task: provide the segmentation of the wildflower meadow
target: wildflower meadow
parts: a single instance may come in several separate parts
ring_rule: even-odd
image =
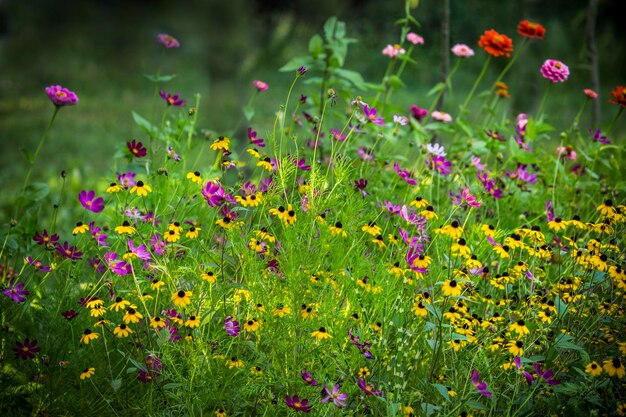
[[[483,28],[479,38],[450,43],[451,71],[426,94],[405,102],[403,78],[425,49],[434,47],[420,30],[419,11],[408,4],[388,42],[370,53],[386,58],[387,67],[378,80],[369,80],[344,65],[354,40],[346,23],[331,16],[299,55],[275,66],[289,89],[270,124],[255,117],[274,85],[261,79],[248,81],[249,99],[233,129],[219,132],[198,122],[204,97],[180,93],[177,84],[186,68],[177,68],[178,79],[155,67],[144,95],[153,98],[151,113],[126,109],[142,134],[120,139],[117,154],[92,156],[110,161],[111,169],[72,185],[65,170],[50,183],[33,181],[33,173],[47,162],[41,148],[60,120],[81,105],[81,93],[68,85],[41,85],[41,102],[49,102],[49,120],[36,147],[26,154],[24,184],[14,193],[9,222],[1,228],[1,277],[0,414],[8,416],[294,416],[302,413],[317,416],[626,416],[625,228],[626,224],[623,111],[626,106],[626,85],[603,86],[603,90],[583,89],[569,105],[576,115],[571,121],[544,111],[579,69],[549,54],[527,74],[542,87],[538,106],[520,111],[509,106],[510,89],[507,76],[551,36],[549,25],[521,19],[517,27]],[[176,69],[177,52],[186,39],[161,32],[147,46]],[[611,112],[591,126],[584,116],[595,100],[609,101]],[[468,85],[454,82],[472,59],[481,63]]]

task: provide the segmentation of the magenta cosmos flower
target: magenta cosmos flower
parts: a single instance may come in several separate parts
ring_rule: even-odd
[[[127,146],[132,156],[139,158],[147,155],[147,149],[143,146],[142,142],[138,142],[135,140],[130,141],[132,142],[127,142]]]
[[[482,381],[479,380],[480,376],[479,372],[475,369],[473,369],[471,375],[471,380],[477,391],[481,393],[484,397],[490,398],[492,397],[492,393],[488,390],[486,382]]]
[[[399,176],[403,180],[410,185],[417,185],[417,180],[413,179],[413,175],[410,171],[400,168],[399,164],[396,162],[394,162],[394,169]]]
[[[240,330],[239,322],[235,320],[232,316],[228,316],[224,321],[224,326],[226,331],[229,335],[234,337],[238,335],[239,334],[241,329]]]
[[[566,81],[569,75],[569,69],[567,65],[560,61],[551,59],[545,61],[540,70],[543,77],[553,82],[553,83]]]
[[[64,106],[68,106],[77,104],[79,100],[77,96],[74,92],[63,87],[59,85],[55,85],[46,87],[45,90],[49,98],[55,106],[60,107]]]
[[[329,390],[326,383],[324,383],[324,387],[321,394],[326,396],[320,402],[325,403],[332,401],[335,406],[340,407],[346,407],[346,402],[348,395],[340,392],[340,384],[335,384],[331,391]]]
[[[185,105],[186,101],[180,98],[180,94],[178,93],[174,94],[174,95],[167,93],[163,90],[160,90],[160,96],[167,102],[168,106],[174,106],[181,107]]]
[[[25,290],[23,283],[16,283],[14,279],[9,282],[9,287],[2,291],[4,295],[5,295],[9,298],[16,303],[21,303],[26,301],[26,297],[29,293],[29,291]]]
[[[78,199],[84,208],[95,213],[99,213],[104,209],[103,198],[101,197],[96,198],[94,190],[87,191],[83,190],[78,194]]]
[[[169,49],[173,48],[177,48],[181,45],[180,44],[178,40],[172,36],[168,34],[158,34],[157,37],[158,42],[165,46],[165,47]]]

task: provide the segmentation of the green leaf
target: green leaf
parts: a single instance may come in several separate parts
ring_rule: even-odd
[[[119,379],[119,378],[112,381],[111,382],[111,386],[113,390],[113,391],[117,391],[121,388],[122,384],[122,379]]]
[[[50,192],[49,186],[46,183],[38,182],[30,185],[27,189],[25,194],[30,200],[35,201],[40,201],[46,197]]]
[[[324,33],[327,40],[331,40],[335,31],[335,27],[337,23],[337,19],[335,16],[331,16],[333,17],[328,18],[323,27]]]
[[[255,114],[255,110],[253,105],[249,104],[243,108],[243,112],[245,117],[247,121],[251,121]]]
[[[389,84],[394,90],[398,90],[400,87],[404,87],[406,86],[404,82],[401,79],[401,78],[396,75],[393,75],[389,77]]]
[[[438,82],[432,89],[428,91],[426,95],[429,96],[433,95],[439,92],[445,88],[445,83],[441,82]]]
[[[318,59],[319,56],[325,52],[324,43],[324,42],[321,36],[317,34],[316,34],[309,40],[309,44],[308,46],[309,52],[314,59]]]
[[[336,76],[345,80],[349,82],[358,89],[363,90],[368,90],[367,86],[361,74],[355,71],[339,68],[333,70],[333,72]]]
[[[175,78],[177,74],[166,75],[158,76],[159,75],[144,74],[144,77],[153,82],[157,83],[161,82],[163,83],[168,82]]]
[[[293,58],[287,63],[278,70],[281,72],[287,72],[294,71],[303,66],[304,66],[310,69],[314,66],[314,61],[311,57],[307,56],[300,56]]]
[[[20,148],[21,153],[22,152],[26,159],[29,165],[33,163],[32,158],[32,156],[29,151],[25,148]]]
[[[439,384],[432,384],[447,401],[450,401],[450,398],[447,387],[443,385]]]
[[[398,55],[397,57],[399,60],[406,61],[408,62],[416,65],[417,63],[417,61],[416,61],[409,56],[405,54],[406,55]]]
[[[134,111],[132,111],[132,116],[136,124],[143,130],[150,135],[152,135],[155,130],[155,129],[150,122]]]

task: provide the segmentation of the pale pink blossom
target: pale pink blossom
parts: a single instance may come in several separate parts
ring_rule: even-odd
[[[474,54],[474,50],[468,46],[464,44],[455,44],[451,49],[452,52],[455,56],[465,58],[472,57]]]
[[[450,114],[443,112],[437,111],[433,111],[432,114],[432,118],[439,121],[446,123],[448,123],[452,121],[452,117]]]
[[[420,44],[424,44],[424,39],[423,37],[416,34],[417,33],[409,32],[406,37],[407,41],[408,41],[415,45]]]
[[[385,55],[391,58],[395,58],[396,56],[405,54],[407,52],[400,45],[396,44],[394,45],[388,44],[382,51],[383,55]]]

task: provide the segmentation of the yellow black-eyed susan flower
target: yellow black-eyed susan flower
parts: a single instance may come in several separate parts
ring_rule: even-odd
[[[94,374],[95,372],[95,368],[91,367],[92,368],[87,368],[82,371],[79,377],[82,380],[91,378]]]
[[[162,280],[158,278],[154,278],[152,281],[150,286],[151,290],[157,290],[166,284],[165,283],[163,280]]]
[[[136,231],[135,227],[131,225],[130,224],[129,222],[125,220],[122,225],[116,227],[115,229],[116,233],[117,233],[121,235],[123,234],[127,234],[131,235],[135,233]]]
[[[520,336],[527,335],[531,333],[526,325],[525,321],[521,319],[509,325],[509,331],[517,333]]]
[[[180,290],[178,291],[173,293],[171,297],[171,299],[175,306],[182,308],[183,308],[190,304],[191,300],[190,297],[193,295],[192,291],[188,291]]]
[[[157,316],[153,316],[150,321],[150,325],[155,329],[158,329],[166,327],[166,322],[161,317]]]
[[[199,317],[195,316],[196,315],[192,315],[188,317],[184,324],[185,327],[192,328],[198,328],[200,325],[200,321]]]
[[[623,363],[621,362],[619,358],[616,357],[612,359],[608,359],[603,362],[603,368],[606,373],[610,376],[615,376],[619,379],[622,379],[626,373],[626,370]]]
[[[249,332],[253,332],[259,329],[261,325],[260,321],[255,318],[249,318],[244,324],[244,329]]]
[[[589,374],[593,377],[597,377],[603,373],[602,365],[601,367],[597,362],[593,361],[591,363],[587,364],[585,368],[585,372]]]
[[[143,315],[132,307],[129,307],[126,311],[126,312],[122,319],[126,324],[133,323],[138,323],[143,317]]]
[[[425,208],[426,207],[430,205],[430,204],[427,200],[420,196],[418,196],[408,204],[411,206],[413,206],[417,209]]]
[[[376,236],[380,234],[382,230],[376,223],[372,221],[362,226],[361,230],[373,236]]]
[[[326,330],[325,327],[320,327],[319,329],[311,333],[312,334],[310,335],[318,340],[323,340],[327,339],[332,338],[332,334],[331,336]]]
[[[239,368],[243,366],[244,366],[244,362],[235,357],[231,357],[230,359],[226,361],[226,363],[230,369],[235,368]]]
[[[271,163],[271,161],[269,157],[266,157],[256,163],[256,166],[262,167],[264,169],[269,172],[273,172],[273,167]]]
[[[189,179],[194,183],[202,185],[203,180],[199,171],[192,171],[194,172],[189,172],[186,177],[188,179]]]
[[[211,149],[215,151],[222,150],[228,151],[229,150],[229,146],[230,140],[228,137],[222,136],[217,137],[214,141],[210,146]]]
[[[134,333],[131,328],[130,328],[124,323],[122,323],[115,327],[113,331],[113,333],[117,336],[121,338],[123,337],[127,337],[131,334]]]
[[[218,417],[227,417],[228,415],[224,409],[219,409],[215,411],[215,416]]]
[[[209,270],[201,274],[201,278],[206,281],[210,284],[213,284],[217,282],[217,276],[214,272]]]
[[[111,194],[114,193],[121,191],[125,188],[115,182],[112,182],[106,190],[106,192]]]
[[[80,339],[80,342],[85,344],[89,344],[90,341],[95,340],[99,338],[99,334],[93,332],[89,329],[85,329]]]
[[[524,348],[524,345],[522,341],[518,340],[512,340],[507,343],[508,352],[509,351],[512,355],[517,356],[522,356],[524,351],[523,346]]]
[[[342,222],[338,221],[334,224],[334,225],[330,227],[330,231],[333,236],[337,236],[338,235],[343,237],[347,237],[347,233],[343,228]]]
[[[88,231],[89,231],[89,226],[81,222],[77,222],[75,227],[72,232],[73,235],[82,234],[83,234]]]
[[[163,235],[163,239],[169,243],[173,243],[177,242],[180,238],[180,234],[178,233],[174,230],[167,230]]]
[[[191,226],[187,232],[186,235],[187,238],[193,239],[197,238],[201,229],[201,228],[193,226]]]
[[[250,368],[250,372],[254,375],[261,376],[259,375],[263,375],[263,371],[261,367],[257,366],[254,366]]]
[[[108,308],[111,310],[119,311],[121,309],[123,312],[128,306],[132,306],[130,302],[118,296],[117,298],[116,296],[115,302]]]
[[[136,192],[138,196],[147,196],[151,191],[152,193],[152,188],[147,184],[140,180],[129,190],[131,194]]]
[[[462,291],[461,285],[455,280],[445,280],[442,286],[442,289],[444,296],[451,296],[455,297],[460,295]]]
[[[279,303],[272,311],[272,315],[279,316],[277,317],[282,317],[288,314],[291,314],[291,310],[289,307]]]
[[[430,205],[428,205],[425,209],[420,212],[419,215],[420,215],[428,220],[437,219],[438,215],[435,213],[434,208]]]
[[[359,378],[365,378],[371,375],[371,373],[368,367],[361,367],[363,368],[359,368],[358,374]]]

